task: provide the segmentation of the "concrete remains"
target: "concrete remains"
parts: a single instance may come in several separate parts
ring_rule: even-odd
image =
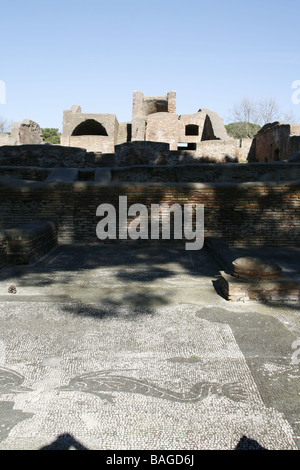
[[[37,123],[29,119],[25,119],[21,122],[17,122],[12,125],[11,132],[10,134],[6,134],[0,135],[0,145],[7,145],[42,144],[43,142],[42,133],[40,127]]]

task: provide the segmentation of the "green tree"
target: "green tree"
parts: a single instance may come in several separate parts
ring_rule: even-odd
[[[247,138],[253,138],[256,133],[261,129],[261,126],[257,124],[245,122],[246,121],[241,121],[243,122],[235,122],[225,125],[226,130],[228,135],[236,139]]]
[[[46,142],[53,144],[60,144],[60,135],[61,135],[56,128],[43,128],[42,130],[41,128],[43,139],[43,141]]]

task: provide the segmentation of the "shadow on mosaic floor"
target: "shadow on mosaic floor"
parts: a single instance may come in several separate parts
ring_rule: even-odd
[[[33,265],[21,266],[11,266],[2,270],[0,274],[0,295],[8,295],[7,288],[12,290],[11,299],[18,300],[23,293],[33,298],[47,293],[54,298],[57,294],[63,294],[71,300],[80,298],[84,299],[73,312],[84,316],[88,315],[99,318],[120,315],[120,310],[125,304],[131,306],[131,312],[133,316],[140,314],[143,308],[145,314],[152,314],[155,308],[166,305],[172,301],[175,292],[180,290],[184,293],[184,287],[197,291],[200,282],[207,282],[210,286],[210,281],[218,272],[218,266],[205,249],[197,251],[186,251],[183,243],[161,243],[132,244],[61,245],[57,247],[43,259]],[[88,304],[95,304],[92,309]]]
[[[43,447],[38,450],[91,450],[82,444],[70,434],[62,434],[57,437],[57,439],[50,444]],[[234,449],[239,451],[242,450],[268,450],[263,447],[256,441],[245,436],[242,437]]]
[[[41,448],[41,449],[38,450],[89,450],[88,448],[83,445],[71,435],[69,434],[62,434],[57,437],[57,439],[50,444]]]

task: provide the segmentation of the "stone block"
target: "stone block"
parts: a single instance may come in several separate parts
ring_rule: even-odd
[[[9,263],[16,264],[29,264],[36,261],[57,245],[57,228],[54,222],[44,220],[46,221],[38,221],[16,227],[11,229],[5,230],[6,248],[6,258]]]
[[[77,169],[67,168],[56,168],[51,171],[51,172],[47,178],[46,177],[45,183],[68,182],[73,182],[77,180],[78,178],[78,171]]]
[[[285,276],[281,276],[274,280],[256,279],[249,280],[235,277],[222,271],[220,272],[219,285],[226,299],[232,301],[260,301],[262,300],[270,302],[298,302],[300,291],[298,283]]]

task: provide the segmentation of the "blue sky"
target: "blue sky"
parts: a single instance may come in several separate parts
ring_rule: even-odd
[[[6,85],[6,104],[0,104],[0,115],[10,121],[19,121],[28,118],[38,122],[41,127],[56,127],[61,129],[63,112],[74,104],[80,104],[83,112],[115,113],[119,122],[131,120],[133,90],[140,90],[146,95],[163,95],[174,89],[177,94],[177,114],[195,113],[201,108],[208,108],[216,112],[229,123],[232,106],[246,96],[255,99],[273,97],[284,112],[292,112],[300,120],[300,106],[292,103],[292,82],[300,79],[299,12],[299,0],[252,0],[248,2],[232,0],[184,0],[97,0],[65,0],[46,2],[31,0],[6,2],[2,0],[0,9],[1,21],[0,35],[1,41],[0,78]]]

